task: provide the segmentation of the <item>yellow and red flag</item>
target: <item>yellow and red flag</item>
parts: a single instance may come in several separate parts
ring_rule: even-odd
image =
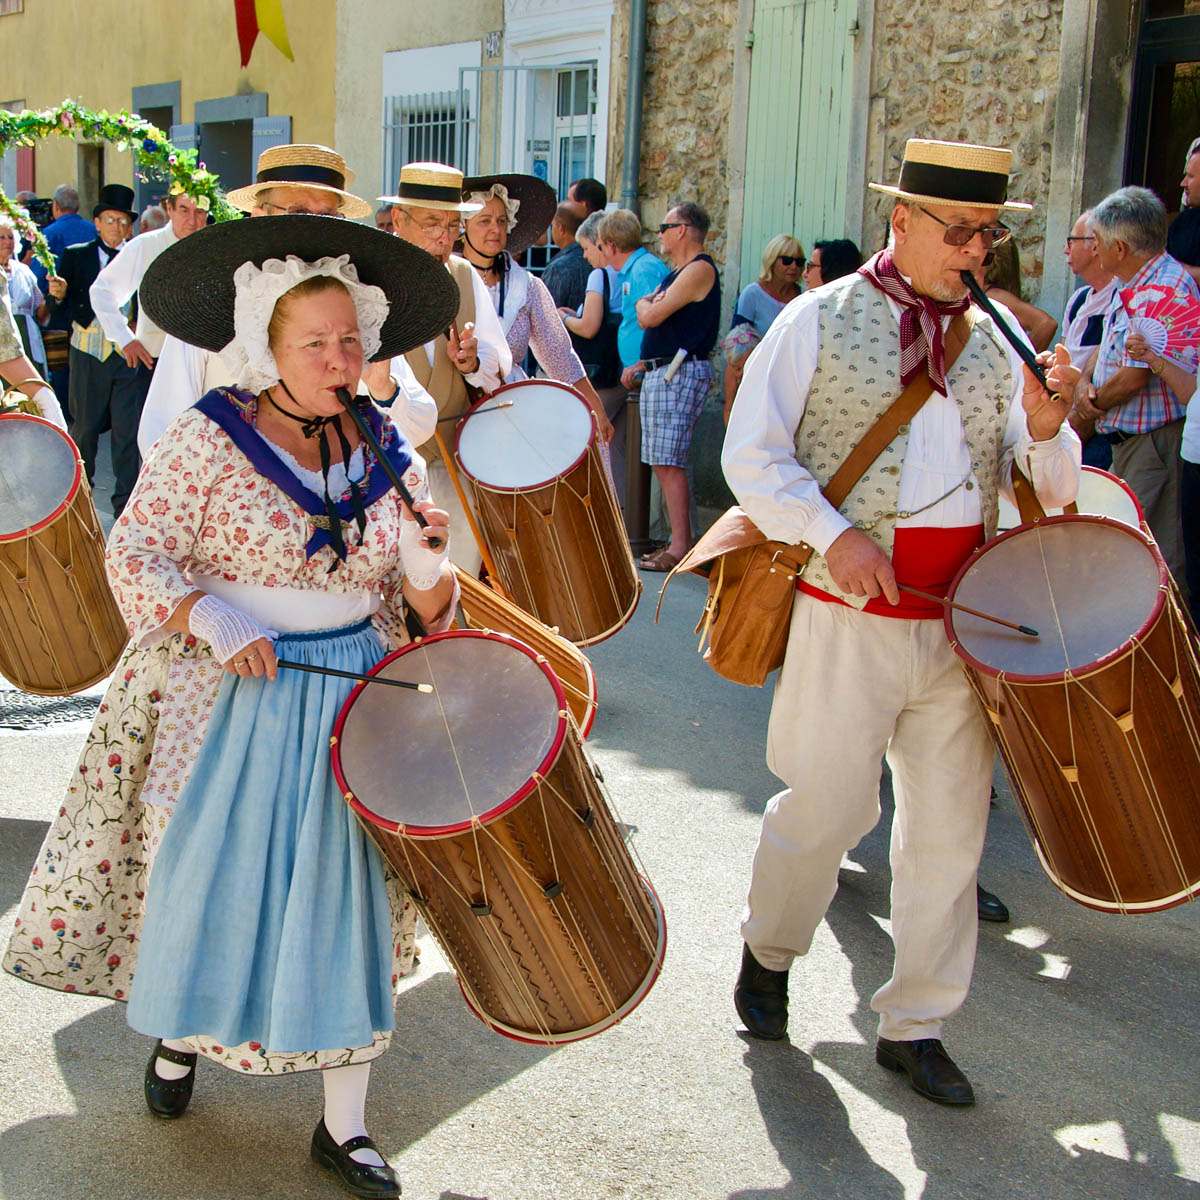
[[[281,0],[234,0],[238,38],[241,52],[241,67],[247,68],[258,33],[262,32],[290,60],[295,61],[287,34]]]

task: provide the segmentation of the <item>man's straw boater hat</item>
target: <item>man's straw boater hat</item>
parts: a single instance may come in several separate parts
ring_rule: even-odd
[[[225,198],[232,206],[246,213],[257,206],[260,194],[274,187],[293,185],[331,193],[339,197],[339,211],[346,218],[357,220],[371,215],[374,209],[367,201],[345,190],[353,181],[354,175],[340,154],[325,146],[310,144],[287,144],[267,148],[259,156],[255,183],[229,192]]]
[[[903,200],[935,205],[950,205],[1030,211],[1033,206],[1027,203],[1007,201],[1007,193],[1012,152],[1005,148],[913,138],[907,141],[898,185],[892,186],[871,182],[869,188]]]
[[[434,162],[417,162],[404,165],[401,170],[397,194],[379,197],[380,202],[407,206],[457,212],[469,216],[479,212],[483,205],[462,200],[463,173],[455,168]]]

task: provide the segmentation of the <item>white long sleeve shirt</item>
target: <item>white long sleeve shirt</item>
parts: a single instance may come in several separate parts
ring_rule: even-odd
[[[144,345],[149,353],[156,358],[160,355],[165,334],[139,307],[135,333],[131,330],[122,308],[136,292],[148,267],[161,253],[179,240],[169,224],[129,240],[98,274],[89,291],[92,306],[106,336],[122,350],[135,337]]]
[[[197,402],[211,387],[232,383],[219,355],[166,335],[155,369],[139,425],[138,444],[143,459],[149,458],[151,449],[174,419]],[[387,412],[414,447],[422,444],[434,435],[438,412],[436,402],[419,382],[405,359],[399,355],[391,360],[389,370],[399,386],[399,392]],[[366,393],[365,385],[359,383],[359,394]]]
[[[472,269],[471,276],[475,311],[474,330],[478,343],[479,370],[463,376],[467,383],[488,392],[493,391],[504,383],[513,366],[512,354],[491,297],[478,272]],[[431,368],[435,360],[436,342],[436,338],[423,345]],[[432,428],[427,436],[432,437]]]
[[[817,480],[797,462],[795,440],[818,361],[820,334],[818,298],[807,292],[786,307],[748,361],[731,414],[721,457],[725,476],[737,500],[768,538],[794,544],[805,541],[822,554],[852,524],[823,498]],[[983,523],[979,487],[956,487],[961,480],[974,478],[971,459],[953,389],[948,397],[934,391],[911,422],[906,454],[900,475],[898,510],[912,515],[897,519],[897,527],[960,528]],[[1028,432],[1021,398],[1024,386],[1021,360],[1005,341],[1014,379],[1001,458],[1001,492],[1012,500],[1010,464],[1019,459],[1043,505],[1054,508],[1074,500],[1078,486],[1081,452],[1079,440],[1066,421],[1055,439],[1034,443]],[[1007,310],[997,306],[1012,329],[1021,328]],[[899,324],[901,308],[887,296],[888,305]]]

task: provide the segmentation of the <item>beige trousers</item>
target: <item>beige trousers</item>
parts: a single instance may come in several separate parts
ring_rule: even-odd
[[[446,511],[450,517],[450,557],[453,562],[474,577],[478,576],[482,562],[482,557],[459,498],[444,462],[439,458],[428,465],[427,474],[431,495],[436,505]],[[459,471],[459,477],[465,493],[469,494],[469,483]]]
[[[1180,453],[1184,421],[1180,419],[1113,446],[1113,471],[1129,484],[1142,507],[1149,528],[1182,595],[1188,597],[1181,519],[1180,482],[1181,476]]]
[[[893,975],[872,997],[881,1037],[903,1040],[940,1036],[941,1023],[964,1003],[973,968],[977,930],[976,875],[986,827],[994,755],[987,729],[940,621],[882,618],[799,594],[794,604],[786,658],[777,685],[769,727],[767,765],[789,786],[768,803],[754,860],[742,934],[757,959],[768,969],[787,970],[795,956],[805,954],[835,893],[841,860],[879,821],[880,761],[885,755],[892,771],[895,805],[890,854],[892,871],[891,916],[895,957]]]

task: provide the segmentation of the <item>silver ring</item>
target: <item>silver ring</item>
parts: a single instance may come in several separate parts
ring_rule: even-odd
[[[258,651],[246,656],[246,660],[242,660],[247,663],[252,659],[259,657]]]
[[[237,668],[247,665],[247,660],[243,659],[244,660],[233,660],[233,665]]]

